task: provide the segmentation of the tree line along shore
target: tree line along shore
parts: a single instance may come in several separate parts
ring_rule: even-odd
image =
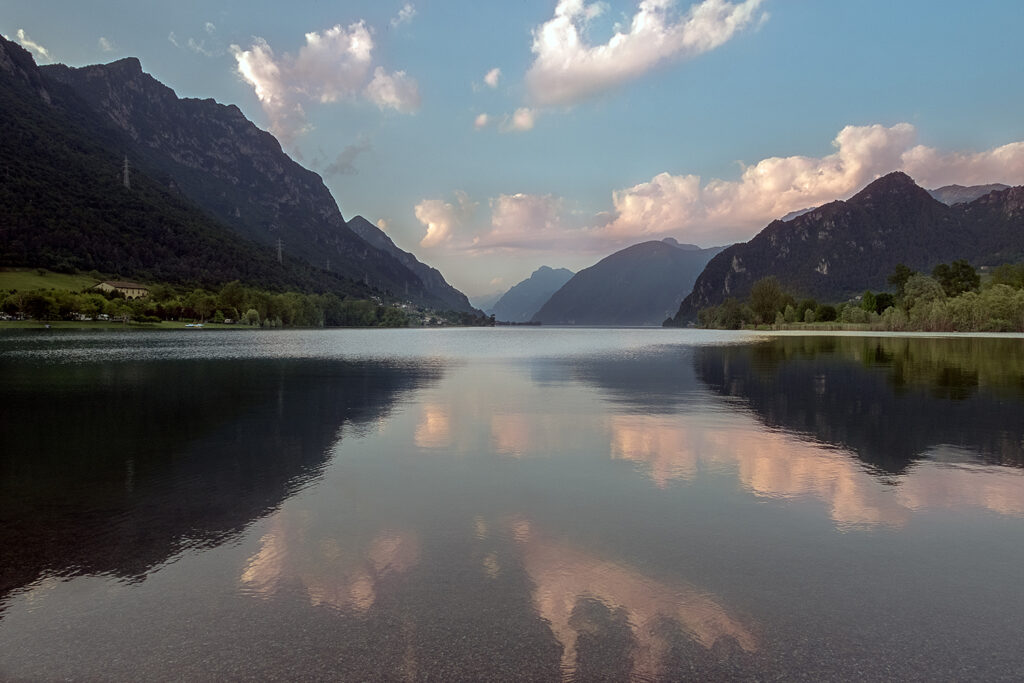
[[[1024,332],[1024,264],[1004,264],[993,269],[984,281],[975,269],[963,259],[937,265],[930,275],[915,272],[903,264],[898,264],[888,279],[893,291],[876,292],[866,291],[856,299],[839,303],[821,303],[809,298],[798,300],[772,276],[754,282],[747,300],[728,298],[720,305],[702,309],[698,315],[698,325],[705,328],[726,329],[756,328],[766,326],[775,329],[840,329],[892,331],[969,332]]]
[[[123,324],[155,326],[164,323],[215,323],[253,327],[397,327],[424,326],[478,326],[494,324],[490,318],[477,314],[454,311],[438,311],[407,304],[391,304],[374,299],[364,299],[328,293],[271,292],[232,281],[215,290],[158,284],[147,286],[147,296],[129,298],[119,291],[100,291],[90,284],[77,290],[58,287],[0,288],[0,317],[7,321],[72,322],[83,323],[117,322]],[[58,285],[66,282],[60,274],[37,270],[34,278],[18,277],[35,285],[51,276]]]

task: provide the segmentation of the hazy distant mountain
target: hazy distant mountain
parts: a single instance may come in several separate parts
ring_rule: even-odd
[[[547,266],[541,266],[538,270],[534,271],[531,276],[515,285],[497,300],[487,312],[493,314],[496,320],[510,322],[528,322],[547,300],[567,282],[573,277],[573,272],[564,268],[553,269]]]
[[[469,300],[474,307],[483,311],[489,314],[494,305],[505,293],[505,291],[499,291],[486,294],[473,296],[469,296]]]
[[[949,185],[928,191],[931,196],[944,203],[951,206],[958,203],[965,202],[969,202],[993,192],[1008,189],[1010,186],[998,183],[992,184],[980,185],[971,186]]]
[[[708,262],[721,248],[702,249],[670,241],[646,241],[610,255],[593,266],[577,273],[542,306],[533,319],[548,324],[613,325],[659,325],[677,310],[680,302],[690,291],[697,276]]]
[[[897,171],[876,180],[848,200],[831,202],[788,222],[775,220],[748,242],[733,245],[712,259],[695,283],[693,291],[682,303],[673,323],[682,325],[694,319],[700,309],[723,302],[727,297],[746,298],[754,281],[770,275],[776,276],[786,289],[798,296],[811,296],[820,300],[841,301],[869,289],[887,289],[887,278],[898,262],[928,273],[936,264],[964,258],[977,265],[992,265],[1024,258],[1024,186],[988,193],[970,202],[947,206],[920,187],[906,174]]]
[[[393,256],[407,268],[419,277],[428,292],[433,296],[445,302],[450,310],[467,311],[474,310],[467,297],[449,284],[438,270],[421,262],[412,254],[402,250],[379,228],[358,214],[347,222],[347,226],[354,232],[371,245]]]
[[[784,222],[787,222],[795,218],[810,212],[818,207],[809,207],[802,209],[792,211],[786,214],[779,219]]]

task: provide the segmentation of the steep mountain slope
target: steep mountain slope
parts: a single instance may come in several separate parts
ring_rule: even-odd
[[[999,263],[1024,257],[1024,187],[993,192],[967,203],[947,206],[916,185],[908,175],[896,171],[875,181],[847,201],[834,201],[787,222],[775,220],[748,242],[733,245],[711,260],[696,282],[692,293],[683,301],[673,323],[682,325],[694,319],[700,309],[723,302],[727,297],[744,298],[756,280],[772,275],[794,294],[836,301],[858,294],[865,289],[886,289],[886,278],[901,261],[914,269],[928,271],[936,264],[963,257],[978,265]]]
[[[391,255],[419,278],[430,295],[446,304],[447,309],[470,312],[475,310],[465,295],[447,283],[440,271],[421,262],[412,254],[402,250],[380,229],[358,214],[347,222],[347,227],[372,246]]]
[[[172,90],[144,72],[137,58],[127,58],[109,64],[75,68],[55,64],[38,68],[42,83],[67,85],[79,96],[76,105],[84,102],[88,111],[69,111],[74,118],[98,113],[109,139],[111,130],[119,134],[118,149],[127,152],[133,165],[152,175],[167,177],[169,189],[179,192],[244,237],[271,247],[281,240],[285,252],[294,255],[319,268],[325,268],[403,298],[443,308],[446,302],[433,296],[421,279],[390,254],[373,247],[348,228],[331,194],[318,175],[300,166],[284,153],[276,139],[247,120],[237,107],[219,104],[210,99],[179,99]]]
[[[972,201],[988,194],[994,191],[1001,191],[1011,187],[1000,183],[983,185],[963,186],[954,184],[941,187],[933,190],[929,190],[929,194],[936,199],[946,204],[951,206],[958,203]]]
[[[41,77],[30,55],[21,47],[0,37],[0,120],[4,121],[0,147],[0,261],[3,265],[42,266],[57,269],[94,269],[127,277],[212,286],[236,279],[257,286],[368,295],[365,285],[323,272],[290,258],[279,264],[271,250],[242,239],[154,177],[142,172],[133,175],[130,191],[122,185],[119,137],[103,128],[71,89]]]
[[[546,302],[532,319],[546,324],[621,325],[659,325],[677,309],[680,301],[689,293],[697,276],[708,262],[721,248],[693,249],[691,245],[677,245],[663,241],[651,241],[631,246],[607,257],[591,267],[580,271]]]
[[[488,311],[495,316],[496,320],[508,322],[528,322],[547,300],[567,282],[573,277],[573,272],[565,268],[553,269],[547,266],[541,266],[526,279],[518,283],[507,291]]]

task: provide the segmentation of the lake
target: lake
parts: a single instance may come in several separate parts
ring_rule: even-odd
[[[692,330],[500,329],[120,332],[10,331],[0,336],[0,679],[298,679],[399,680],[962,679],[1024,679],[1021,631],[1024,598],[1024,339],[1018,337],[778,336]]]

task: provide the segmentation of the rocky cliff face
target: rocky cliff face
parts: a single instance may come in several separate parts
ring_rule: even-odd
[[[225,106],[212,100],[180,99],[172,90],[144,72],[138,59],[127,58],[109,64],[75,68],[59,65],[40,67],[43,80],[67,85],[125,139],[126,150],[132,163],[141,169],[166,176],[168,184],[245,237],[270,246],[281,240],[284,250],[319,268],[327,268],[397,296],[440,308],[446,303],[433,295],[422,280],[390,254],[371,245],[348,228],[337,205],[319,175],[300,166],[283,152],[276,138],[252,124],[235,105]]]
[[[421,262],[411,253],[402,250],[380,229],[358,214],[347,222],[349,228],[372,246],[389,254],[395,258],[404,266],[419,277],[427,291],[433,296],[445,302],[450,310],[470,312],[475,310],[465,294],[451,286],[437,269]]]
[[[772,274],[793,294],[838,302],[869,289],[887,289],[887,277],[898,262],[928,272],[936,264],[964,257],[977,265],[996,264],[1024,257],[1024,220],[1021,209],[1024,187],[992,192],[970,202],[947,206],[930,195],[905,174],[897,171],[874,181],[849,200],[832,202],[787,221],[775,220],[748,242],[733,245],[712,259],[694,284],[693,292],[683,301],[673,322],[681,325],[693,320],[700,309],[720,303],[729,297],[746,298],[754,281]]]

